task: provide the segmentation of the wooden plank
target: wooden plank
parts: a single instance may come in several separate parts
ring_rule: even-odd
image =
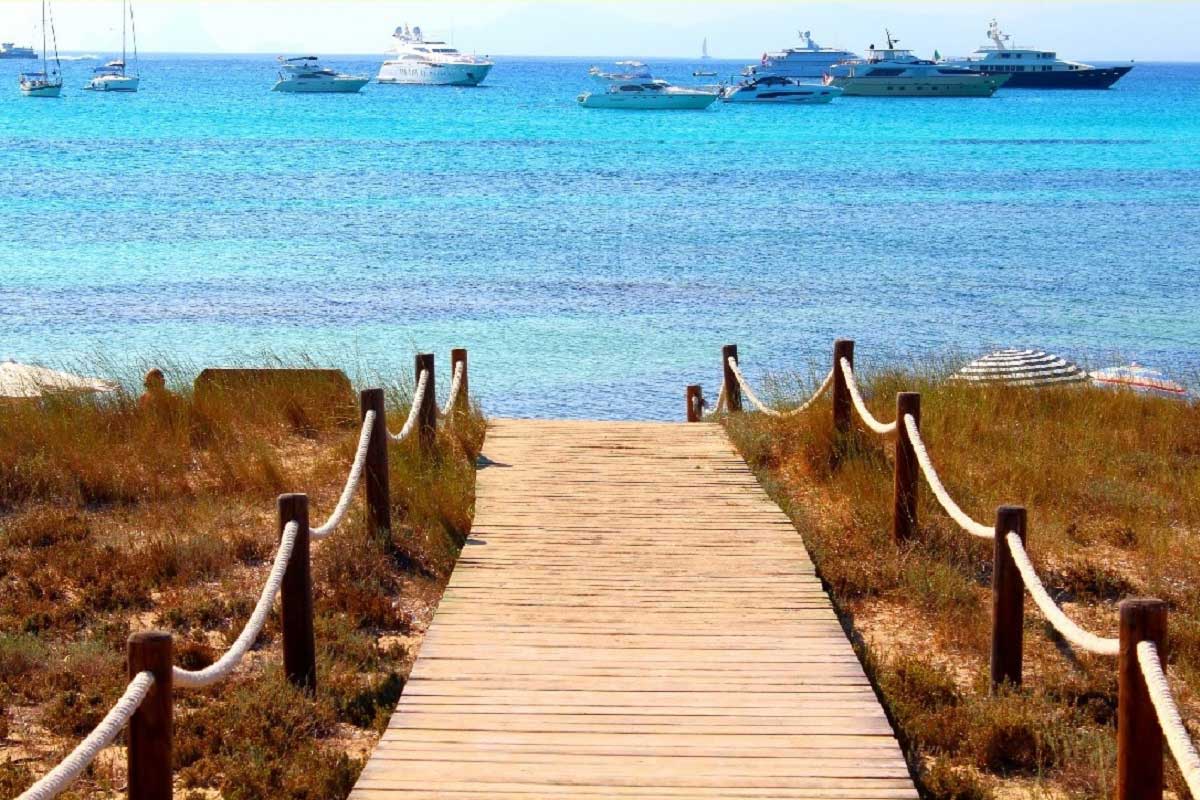
[[[718,427],[708,425],[523,420],[492,423],[479,473],[474,528],[421,649],[403,698],[352,794],[353,800],[503,799],[542,800],[777,798],[912,800],[917,795],[893,732],[828,600],[797,532],[761,489]]]

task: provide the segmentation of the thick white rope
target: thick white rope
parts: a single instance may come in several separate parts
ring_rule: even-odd
[[[779,411],[764,404],[757,396],[741,372],[737,362],[733,357],[728,357],[728,364],[747,399],[761,412],[770,416],[781,417],[797,415],[805,411],[815,403],[831,386],[833,379],[832,369],[812,397],[800,406],[784,411]],[[722,393],[725,388],[722,384]]]
[[[949,516],[967,532],[980,538],[993,539],[995,535],[994,528],[977,522],[967,515],[950,496],[941,481],[932,463],[913,416],[905,413],[904,423],[915,454],[927,481],[937,499]]]
[[[897,428],[897,420],[890,423],[883,423],[874,417],[866,406],[856,382],[852,367],[847,359],[843,357],[839,360],[840,367],[845,378],[846,384],[854,405],[860,417],[869,428],[877,434],[884,435],[894,433]]]
[[[712,411],[706,413],[704,416],[711,417],[718,415],[724,410],[726,402],[726,398],[724,382],[722,380],[716,403],[712,408]]]
[[[460,361],[455,364],[451,385],[445,406],[437,410],[438,416],[443,417],[447,416],[455,407],[457,401],[457,397],[461,390],[462,379],[464,372],[465,363]]]
[[[1142,641],[1137,644],[1137,656],[1139,665],[1160,724],[1171,751],[1193,798],[1200,798],[1200,758],[1182,719],[1171,692],[1155,643],[1151,641]]]
[[[255,609],[235,642],[218,661],[201,670],[193,671],[184,670],[178,667],[173,668],[174,681],[180,688],[202,688],[213,684],[230,675],[257,639],[265,623],[281,584],[293,550],[298,530],[298,523],[292,521],[285,526],[274,562]]]
[[[424,396],[428,380],[428,370],[421,370],[413,395],[409,415],[399,434],[393,434],[389,431],[390,438],[394,441],[401,441],[407,438],[416,427],[420,406]]]
[[[1119,651],[1119,638],[1103,638],[1085,630],[1069,618],[1065,614],[1048,594],[1026,552],[1019,536],[1014,532],[1010,532],[1004,537],[1015,563],[1032,598],[1048,622],[1069,642],[1090,652],[1103,655],[1117,655]]]
[[[91,763],[100,752],[112,743],[145,698],[155,682],[153,673],[145,671],[139,673],[130,681],[122,695],[92,732],[83,740],[54,768],[19,796],[17,800],[50,800],[64,791]]]
[[[310,529],[310,536],[314,539],[322,539],[334,532],[343,520],[359,484],[362,474],[375,420],[375,410],[368,410],[364,416],[360,437],[354,461],[347,480],[335,509],[325,523],[318,527]]]

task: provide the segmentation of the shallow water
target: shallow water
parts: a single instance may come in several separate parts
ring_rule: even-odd
[[[202,365],[244,360],[255,352],[311,353],[324,363],[408,376],[414,351],[470,347],[473,387],[491,414],[679,418],[684,384],[701,381],[715,393],[720,344],[737,342],[749,376],[825,363],[834,337],[855,338],[861,365],[997,346],[1036,346],[1095,363],[1119,356],[1195,375],[1200,359],[1200,65],[1142,64],[1108,92],[1001,91],[992,99],[842,99],[828,107],[717,106],[705,112],[647,113],[580,109],[573,97],[590,86],[584,60],[501,58],[484,88],[370,86],[356,96],[295,96],[272,93],[272,58],[143,58],[143,91],[127,97],[81,92],[91,62],[64,63],[68,87],[60,101],[21,98],[14,77],[24,62],[0,63],[0,356],[51,363],[105,356],[135,361],[165,353]],[[690,83],[694,63],[653,63],[662,76]],[[329,59],[339,69],[374,74],[378,60]],[[716,61],[723,75],[741,65]]]

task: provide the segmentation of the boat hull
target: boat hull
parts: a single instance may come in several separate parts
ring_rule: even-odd
[[[1113,67],[1072,70],[1058,70],[1039,72],[1025,72],[1001,73],[1008,75],[1008,81],[1004,84],[1004,88],[1034,89],[1061,89],[1094,90],[1108,89],[1132,69],[1132,66]]]
[[[464,63],[453,63],[439,64],[401,61],[388,61],[383,64],[377,77],[377,81],[382,84],[467,86],[477,86],[487,77],[493,65],[489,63],[468,64]]]
[[[140,84],[140,78],[124,76],[104,76],[90,81],[84,88],[91,91],[116,92],[132,93],[138,91]]]
[[[902,77],[865,77],[853,76],[833,78],[832,84],[842,89],[845,96],[891,97],[991,97],[1001,85],[1007,84],[1002,76],[973,75],[969,76],[928,76],[908,78]]]
[[[60,97],[62,89],[62,84],[53,84],[49,85],[43,85],[21,86],[21,94],[28,97],[48,97],[55,98]]]
[[[653,95],[624,95],[607,93],[586,93],[579,96],[578,103],[585,108],[597,108],[639,110],[705,110],[718,99],[717,93],[696,93]]]
[[[843,90],[835,86],[812,85],[808,86],[779,88],[769,87],[756,91],[736,87],[723,93],[721,97],[723,102],[734,103],[769,103],[794,105],[799,104],[828,104],[843,93]]]
[[[273,91],[285,93],[358,93],[371,79],[363,77],[364,78],[341,78],[320,80],[292,79],[280,81],[273,87]]]

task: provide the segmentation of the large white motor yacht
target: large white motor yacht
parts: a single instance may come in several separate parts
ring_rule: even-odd
[[[877,49],[872,44],[865,60],[844,62],[831,67],[826,82],[842,88],[846,96],[911,97],[990,97],[1007,79],[1007,75],[988,75],[963,67],[918,58],[909,50],[896,48],[897,41],[887,32],[887,48]]]
[[[376,79],[381,83],[466,86],[476,86],[484,80],[495,64],[486,58],[465,54],[441,41],[426,40],[419,27],[410,28],[406,25],[395,29],[393,36],[396,40],[395,57],[384,62]]]
[[[316,56],[309,56],[286,58],[282,57],[278,59],[280,63],[279,79],[272,91],[292,93],[357,93],[370,81],[369,77],[343,74],[322,66]]]
[[[649,110],[664,110],[705,109],[718,99],[717,91],[676,87],[660,79],[640,82],[612,83],[604,91],[586,92],[578,96],[578,102],[586,108],[607,108]]]
[[[993,20],[989,25],[987,36],[991,43],[978,48],[973,55],[946,59],[944,63],[968,68],[988,74],[1007,74],[1006,88],[1064,89],[1107,89],[1132,69],[1132,66],[1096,67],[1088,64],[1060,59],[1054,51],[1011,46],[1011,37],[1001,31],[997,21]]]
[[[844,92],[839,87],[817,83],[803,83],[792,79],[773,76],[764,76],[743,81],[737,85],[727,86],[722,89],[721,98],[723,102],[744,102],[806,104],[822,104],[830,102]]]
[[[653,80],[653,74],[644,62],[628,60],[616,62],[615,66],[619,69],[608,73],[598,66],[591,66],[588,72],[591,77],[601,83],[620,83]]]
[[[860,58],[854,53],[846,50],[821,46],[813,40],[810,31],[799,32],[800,45],[780,51],[763,53],[759,64],[746,67],[742,73],[748,77],[773,76],[789,78],[820,78],[837,62]]]

